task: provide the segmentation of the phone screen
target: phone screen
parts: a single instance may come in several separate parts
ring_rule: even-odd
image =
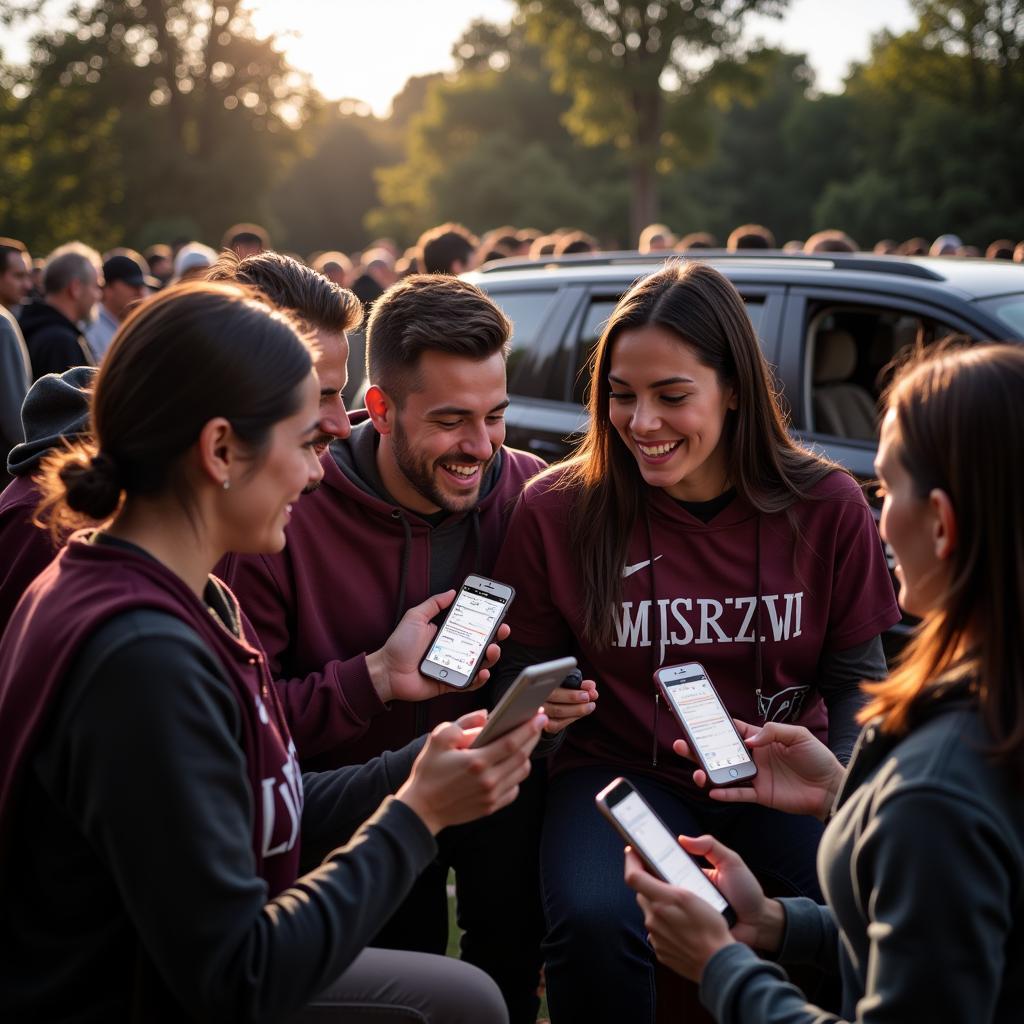
[[[451,611],[428,653],[425,660],[465,676],[470,675],[486,645],[507,603],[507,599],[465,585],[461,590]]]
[[[654,814],[639,794],[633,791],[615,804],[609,803],[609,809],[629,837],[631,844],[641,850],[648,861],[657,866],[668,882],[695,893],[721,913],[727,909],[728,903],[693,860],[679,845],[677,840]]]
[[[751,758],[745,746],[737,735],[734,727],[704,671],[697,665],[678,670],[683,673],[677,680],[665,678],[667,692],[685,724],[708,769],[713,770],[732,767],[749,762]]]

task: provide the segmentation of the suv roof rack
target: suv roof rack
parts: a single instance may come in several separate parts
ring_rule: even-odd
[[[635,251],[618,251],[598,253],[581,253],[532,259],[516,257],[490,261],[477,269],[481,273],[542,269],[547,267],[560,268],[648,264],[660,264],[670,259],[742,261],[749,264],[768,266],[782,262],[811,269],[840,269],[892,274],[929,280],[945,280],[944,276],[929,267],[909,261],[904,257],[880,256],[869,254],[822,253],[810,254],[750,249],[735,251],[708,249],[699,249],[678,253],[661,251],[643,254]]]

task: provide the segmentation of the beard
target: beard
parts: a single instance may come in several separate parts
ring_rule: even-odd
[[[457,451],[447,453],[432,461],[417,454],[410,444],[408,435],[400,423],[396,422],[391,436],[393,452],[396,464],[408,481],[423,497],[442,510],[451,513],[461,513],[473,508],[479,499],[480,485],[495,459],[498,450],[493,450],[489,459],[484,464]],[[440,467],[441,462],[465,465],[481,465],[478,485],[472,494],[454,495],[446,492],[437,474],[444,472]]]

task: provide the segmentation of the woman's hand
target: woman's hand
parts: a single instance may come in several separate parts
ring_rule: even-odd
[[[379,697],[385,703],[392,700],[421,701],[454,691],[450,687],[422,675],[419,670],[420,662],[437,632],[437,627],[432,621],[439,613],[451,606],[456,591],[452,590],[433,597],[407,610],[394,631],[380,650],[367,656],[367,666],[373,686]],[[491,643],[485,653],[484,666],[468,687],[459,688],[465,691],[480,688],[489,678],[489,669],[499,659],[501,651],[497,643]],[[500,642],[508,637],[510,630],[504,623],[498,630],[496,639]]]
[[[846,771],[829,749],[803,727],[776,723],[767,723],[759,728],[734,719],[738,731],[750,751],[759,772],[748,785],[711,789],[708,795],[713,799],[724,802],[750,802],[796,814],[811,814],[823,821],[828,817]],[[674,751],[682,757],[695,760],[685,740],[677,740],[673,745]],[[698,769],[693,774],[694,782],[702,789],[708,783],[704,770]]]
[[[532,719],[491,743],[479,748],[468,749],[486,719],[485,712],[474,712],[453,723],[444,723],[434,729],[414,763],[411,775],[395,795],[419,815],[434,835],[445,827],[466,822],[490,814],[512,802],[518,795],[519,785],[530,773],[530,755],[547,720],[543,714],[537,714]]]
[[[635,891],[655,953],[662,962],[681,975],[698,981],[707,962],[715,952],[736,940],[766,951],[776,951],[781,943],[784,921],[781,905],[767,898],[753,874],[737,854],[709,835],[693,838],[681,836],[677,840],[688,853],[706,858],[713,866],[704,872],[727,899],[738,917],[730,933],[724,917],[696,894],[661,881],[650,874],[634,851],[627,847],[625,881]]]
[[[574,689],[559,687],[552,691],[544,704],[544,711],[549,720],[544,731],[550,735],[560,733],[575,721],[590,714],[594,711],[598,697],[597,685],[594,680],[587,679],[582,681],[578,689]]]

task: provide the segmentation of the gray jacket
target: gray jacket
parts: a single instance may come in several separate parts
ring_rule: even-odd
[[[21,408],[31,380],[31,366],[25,344],[17,320],[0,304],[0,455],[0,488],[10,480],[4,469],[8,454],[13,447],[24,440],[21,418]]]
[[[780,969],[738,943],[721,951],[710,960],[701,979],[701,999],[722,1024],[822,1024],[827,1021],[890,1022],[926,1021],[1007,1024],[1021,1021],[1024,986],[1024,793],[983,753],[990,741],[975,705],[963,697],[947,696],[901,741],[882,734],[874,724],[864,729],[819,852],[819,874],[829,907],[821,907],[808,900],[783,900],[788,920],[779,963],[811,963],[840,970],[843,994],[842,1018],[812,1006]]]

